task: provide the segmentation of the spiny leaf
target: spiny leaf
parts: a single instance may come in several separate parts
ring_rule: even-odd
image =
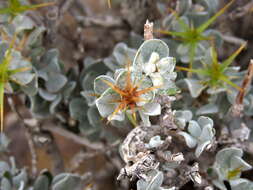
[[[191,43],[190,44],[190,55],[189,53],[190,57],[190,65],[189,66],[191,70],[193,66],[194,56],[195,58],[195,53],[197,46],[197,42],[193,42]]]
[[[20,72],[23,72],[31,70],[31,67],[23,67],[15,69],[11,70],[8,70],[8,74],[9,76]]]
[[[185,32],[178,32],[170,31],[162,30],[158,30],[159,33],[167,35],[179,37],[183,38],[188,34]]]
[[[239,47],[241,48],[239,48],[229,57],[224,61],[223,60],[222,65],[221,67],[223,72],[229,65],[230,65],[242,50],[246,47],[247,43],[243,44]]]
[[[242,90],[239,86],[232,82],[227,76],[223,75],[218,78],[223,81],[229,85],[235,88],[240,91]]]
[[[207,29],[217,18],[218,17],[224,13],[232,4],[234,1],[235,0],[230,1],[225,7],[224,7],[213,16],[208,20],[197,28],[197,31],[200,33],[204,32],[206,28]]]
[[[202,69],[196,69],[188,68],[184,67],[176,66],[176,69],[184,71],[191,72],[203,75],[207,75],[205,76],[209,75],[207,71],[208,70]]]
[[[35,5],[25,5],[21,6],[21,7],[23,11],[32,10],[39,8],[45,7],[48,6],[56,4],[53,2],[49,2],[47,3],[43,3]]]

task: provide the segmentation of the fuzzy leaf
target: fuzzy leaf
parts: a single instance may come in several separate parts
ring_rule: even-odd
[[[34,190],[47,190],[49,189],[50,181],[49,183],[49,178],[45,175],[40,175],[36,180],[34,184]]]
[[[113,84],[116,82],[112,79],[112,78],[106,75],[101,75],[97,77],[94,81],[94,89],[95,93],[99,95],[103,93],[105,90],[109,88],[109,86],[104,82],[107,81]]]
[[[59,73],[50,73],[48,80],[45,85],[48,91],[52,93],[56,93],[57,92],[63,88],[67,82],[67,80],[66,76],[63,75]]]
[[[185,140],[188,147],[190,148],[194,148],[197,144],[197,140],[193,137],[187,133],[185,132],[179,132],[178,134],[183,136]]]
[[[191,79],[184,79],[188,87],[192,97],[195,98],[197,98],[206,87],[207,86],[202,85],[199,80]]]
[[[96,101],[96,105],[101,116],[103,117],[107,117],[113,113],[117,107],[118,103],[115,102],[118,100],[120,100],[120,98],[119,94],[115,93],[111,88],[108,88]]]
[[[196,149],[195,152],[196,157],[199,157],[201,154],[210,143],[210,141],[206,141],[200,144],[199,143]]]
[[[152,39],[144,42],[138,50],[134,59],[133,67],[135,68],[137,72],[141,70],[142,70],[142,68],[143,64],[148,62],[152,53],[154,52],[158,53],[160,59],[164,58],[169,56],[169,49],[167,45],[162,41],[157,39]]]
[[[191,120],[190,122],[189,120],[188,130],[189,132],[193,137],[198,138],[201,134],[201,128],[197,122],[193,120]]]
[[[142,112],[147,115],[152,116],[160,115],[161,113],[161,105],[159,103],[155,103],[151,102],[153,103],[148,103],[143,106],[143,108]]]
[[[68,190],[73,188],[74,187],[78,187],[79,183],[80,185],[81,179],[78,175],[66,173],[61,173],[63,174],[60,174],[55,177],[54,178],[52,184],[52,190]]]
[[[70,116],[74,119],[79,121],[83,121],[81,120],[85,119],[86,115],[86,110],[87,112],[88,107],[84,99],[82,98],[74,98],[74,100],[73,98],[69,104],[69,108]]]

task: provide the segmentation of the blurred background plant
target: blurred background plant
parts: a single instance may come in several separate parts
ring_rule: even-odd
[[[9,0],[0,3],[0,102],[1,122],[4,129],[0,136],[0,189],[36,190],[45,189],[61,190],[76,189],[130,189],[147,190],[178,189],[233,190],[242,189],[251,190],[253,185],[252,180],[253,147],[251,131],[253,110],[253,98],[251,84],[253,73],[252,53],[253,45],[252,10],[253,2],[245,0],[230,1],[226,0],[175,0],[165,1],[139,0],[135,1],[99,0],[95,2],[90,0],[57,0],[47,1]],[[148,18],[155,23],[145,23]]]

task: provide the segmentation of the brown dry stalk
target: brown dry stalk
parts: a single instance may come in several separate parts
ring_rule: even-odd
[[[250,85],[251,82],[253,77],[253,59],[251,59],[249,64],[248,69],[243,81],[241,88],[242,90],[239,91],[236,98],[236,103],[237,105],[241,105],[243,104],[243,100],[249,85]]]
[[[149,40],[154,38],[153,33],[153,22],[149,22],[149,20],[147,20],[144,26],[144,38],[145,40]]]

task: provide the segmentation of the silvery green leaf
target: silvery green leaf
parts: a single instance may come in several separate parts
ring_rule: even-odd
[[[218,107],[217,105],[213,104],[207,104],[202,106],[196,111],[196,115],[200,115],[211,114],[218,113],[219,108]]]
[[[184,63],[189,63],[191,58],[190,59],[190,55],[189,52],[192,47],[191,48],[190,44],[183,44],[185,49],[178,50],[177,48],[177,51],[180,56],[180,60]],[[205,41],[201,41],[203,42],[198,43],[195,50],[195,54],[194,59],[195,61],[200,60],[204,57],[206,50],[206,45]],[[185,54],[182,53],[186,52],[185,53]]]
[[[117,100],[120,100],[120,98],[119,94],[115,93],[111,88],[108,88],[96,101],[96,105],[101,116],[103,117],[107,117],[113,113],[117,107],[118,105],[119,104],[114,102]]]
[[[68,80],[67,80],[66,76],[62,75],[64,74],[56,73],[51,73],[50,72],[49,77],[45,84],[46,87],[49,92],[54,93],[58,92],[60,90],[64,87]]]
[[[12,178],[14,186],[17,188],[21,188],[19,187],[22,186],[22,182],[24,185],[26,184],[28,180],[28,176],[26,170],[24,169],[22,169],[20,173]]]
[[[241,172],[242,171],[248,170],[252,168],[252,166],[246,162],[240,157],[239,156],[236,156],[232,157],[230,162],[231,166],[232,167],[236,169],[237,168],[241,168]]]
[[[188,147],[190,148],[194,148],[197,144],[197,140],[193,137],[187,133],[185,132],[178,132],[178,134],[183,136],[185,140]]]
[[[138,180],[137,185],[137,190],[158,190],[161,185],[162,185],[163,180],[164,176],[163,178],[163,173],[159,171],[155,170],[154,170],[150,172],[149,171],[148,176],[150,179],[149,181],[145,181],[142,179]]]
[[[193,116],[192,112],[189,110],[178,110],[174,112],[174,116],[177,118],[184,118],[187,122],[191,120]]]
[[[209,88],[207,89],[207,93],[212,95],[217,94],[223,92],[224,92],[228,89],[224,87],[225,88]]]
[[[207,125],[210,125],[212,128],[213,124],[213,120],[211,118],[203,116],[200,116],[197,121],[200,125],[202,128]]]
[[[201,134],[201,128],[197,122],[193,120],[191,120],[190,122],[189,120],[188,129],[189,132],[193,137],[198,138]]]
[[[190,93],[193,98],[197,98],[206,87],[207,86],[202,85],[199,80],[193,79],[184,79],[189,89]]]
[[[178,110],[173,112],[175,119],[176,125],[182,129],[184,129],[186,125],[186,123],[192,119],[192,112],[189,110]]]
[[[78,187],[79,183],[80,185],[81,179],[78,175],[74,174],[67,173],[63,173],[61,174],[60,174],[54,177],[53,181],[52,182],[52,190],[66,190],[73,189],[73,187]]]
[[[141,119],[145,126],[151,126],[151,123],[149,119],[149,116],[143,113],[142,110],[139,110],[139,114],[141,118]]]
[[[180,14],[184,14],[189,11],[189,10],[192,6],[192,0],[180,0],[182,1],[178,1],[176,9],[178,13],[178,14],[182,15]]]
[[[196,158],[197,156],[198,158],[201,154],[211,142],[209,141],[204,141],[203,143],[199,144],[198,145],[195,151]]]
[[[162,145],[164,142],[164,141],[160,139],[162,138],[158,135],[153,137],[150,139],[148,146],[149,144],[149,148],[156,148]]]
[[[83,121],[81,120],[85,119],[87,110],[88,110],[88,107],[84,99],[82,98],[74,98],[74,100],[73,98],[69,104],[69,108],[70,116],[74,119],[79,121]]]
[[[12,70],[20,68],[26,68],[29,70],[25,71],[16,73],[10,76],[14,81],[18,81],[16,82],[21,85],[25,85],[31,82],[34,77],[34,74],[31,73],[32,66],[31,63],[23,59],[20,53],[20,52],[15,51],[13,52],[12,53],[12,58],[10,66],[9,64],[9,69]]]
[[[49,178],[45,175],[40,175],[36,180],[34,183],[34,189],[32,190],[49,190],[49,187],[50,183]]]
[[[197,3],[199,3],[204,6],[208,9],[209,14],[213,14],[216,13],[219,6],[219,1],[217,0],[202,0]]]
[[[169,56],[169,49],[167,45],[162,41],[157,39],[152,39],[150,40],[146,40],[141,46],[138,50],[134,59],[134,63],[133,64],[134,70],[136,70],[138,72],[142,70],[144,63],[147,63],[149,60],[152,53],[154,52],[158,53],[158,54],[160,58],[161,59]]]
[[[2,62],[5,56],[5,52],[6,52],[9,46],[6,42],[1,40],[0,43],[0,62]]]
[[[153,72],[155,73],[151,73],[150,76],[150,77],[152,81],[154,86],[159,87],[157,86],[161,86],[162,89],[164,86],[164,79],[160,73],[158,72]]]
[[[34,29],[32,28],[36,26],[35,25],[33,21],[27,16],[23,15],[19,15],[17,16],[16,16],[12,22],[15,28],[17,33],[18,33],[24,30],[29,30]]]
[[[223,181],[217,180],[213,180],[212,183],[221,190],[227,190],[226,186],[225,186]]]
[[[37,117],[42,118],[48,116],[49,112],[48,113],[49,108],[49,104],[48,102],[43,100],[41,97],[36,95],[37,96],[29,96],[29,98],[31,103],[30,110],[34,117]]]
[[[205,125],[202,130],[200,137],[199,135],[199,140],[203,142],[207,141],[211,141],[213,138],[215,134],[215,131],[213,127],[209,124],[207,125]]]
[[[98,128],[102,126],[103,124],[101,120],[101,116],[100,116],[98,111],[96,107],[94,105],[92,108],[91,106],[88,110],[87,115],[89,123],[95,128]]]
[[[139,96],[143,101],[139,101],[135,103],[139,106],[142,106],[148,102],[150,102],[154,99],[155,95],[155,91],[153,90],[154,91],[149,91],[145,93],[144,93]],[[152,81],[150,78],[145,77],[145,78],[140,79],[140,81],[136,81],[136,84],[140,83],[140,88],[139,86],[138,91],[147,89],[153,86]]]
[[[159,103],[151,102],[150,103],[146,103],[142,108],[143,108],[142,110],[143,114],[147,115],[152,116],[160,115],[161,113],[161,105]]]
[[[99,95],[103,93],[103,92],[109,88],[108,84],[107,84],[103,81],[107,81],[113,84],[115,84],[115,81],[110,77],[106,75],[101,75],[97,77],[94,81],[94,89],[95,93]]]
[[[161,59],[160,59],[158,63],[157,61],[157,65],[156,63],[158,69],[161,74],[163,74],[168,72],[169,73],[173,72],[175,67],[176,61],[174,57],[166,57]]]
[[[73,81],[68,82],[64,87],[63,90],[63,96],[65,100],[69,99],[71,95],[72,91],[73,92],[77,85],[77,82]]]
[[[189,19],[193,22],[194,26],[194,27],[198,27],[199,26],[207,21],[209,17],[209,13],[206,11],[195,11],[193,12],[187,14],[187,15]]]
[[[133,60],[136,52],[137,51],[128,47],[127,46],[126,44],[122,43],[118,43],[115,47],[113,52],[113,56],[114,56],[117,62],[121,67],[127,65],[129,61],[130,62],[132,63]]]
[[[60,69],[59,61],[58,56],[59,58],[59,51],[56,49],[52,49],[48,51],[42,56],[41,61],[37,62],[39,63],[34,65],[39,71],[39,73],[47,73],[51,72],[53,73],[57,73],[61,72],[61,67]]]
[[[140,47],[144,40],[143,41],[143,36],[135,33],[136,32],[131,31],[129,37],[129,39],[127,41],[128,45],[131,47],[136,49]]]
[[[112,114],[109,116],[108,115],[108,119],[109,121],[114,120],[123,121],[125,118],[125,113],[124,112],[120,110],[121,111],[116,112],[118,113]]]
[[[173,22],[174,16],[173,14],[168,14],[170,15],[166,15],[166,16],[162,21],[161,25],[163,26],[164,30],[170,30],[171,24]]]
[[[41,88],[38,90],[40,96],[44,99],[48,101],[52,101],[56,99],[57,95],[57,94],[50,93],[47,91]]]
[[[167,188],[160,187],[160,189],[158,190],[177,190],[177,189],[174,185],[173,187]]]
[[[185,32],[185,27],[182,26],[178,21],[178,19],[173,19],[172,23],[171,24],[173,31],[180,32]],[[185,16],[181,16],[179,19],[188,26],[189,26],[189,22],[190,23],[188,18]]]
[[[101,130],[97,130],[99,129],[92,126],[91,125],[88,120],[84,120],[84,118],[79,124],[79,126],[78,126],[81,132],[81,133],[85,134],[85,135],[88,139],[92,141],[96,141],[100,138],[100,134]]]
[[[241,149],[233,147],[229,147],[231,148],[225,148],[219,151],[216,155],[216,162],[222,167],[226,168],[230,168],[230,162],[231,158],[235,156],[242,157],[243,155],[243,151]]]
[[[5,177],[3,177],[0,181],[1,182],[0,185],[0,189],[7,190],[12,190],[12,187],[10,181]]]
[[[38,82],[36,74],[35,75],[35,76],[31,82],[23,86],[21,86],[21,90],[26,94],[29,96],[33,96],[37,94],[38,90]]]
[[[86,90],[88,91],[81,91],[80,94],[85,98],[88,105],[91,106],[95,104],[96,96],[92,95],[94,94],[94,91],[90,90]]]
[[[253,188],[253,183],[250,181],[246,179],[240,178],[239,179],[233,180],[230,181],[230,184],[232,188],[232,190],[252,190]]]
[[[4,173],[10,170],[10,167],[6,162],[0,161],[0,176],[2,177]]]
[[[216,41],[215,42],[216,47],[221,47],[221,46],[223,42],[222,34],[217,30],[216,30],[211,29],[207,30],[202,34],[209,37],[214,37],[212,38]]]
[[[15,159],[14,157],[10,157],[10,163],[11,169],[10,167],[10,172],[12,175],[16,175],[17,174],[19,170],[16,168],[16,164]]]
[[[40,41],[40,37],[42,37],[42,33],[45,32],[46,28],[45,30],[45,27],[41,26],[40,27],[36,27],[29,35],[26,43],[27,44],[31,47],[34,46],[36,46],[36,42],[37,44],[39,39]]]
[[[187,122],[184,118],[176,118],[175,123],[179,128],[184,129],[186,125],[186,121]]]
[[[0,133],[0,153],[3,152],[7,151],[8,146],[10,142],[10,139],[4,134],[6,133]]]
[[[58,94],[55,100],[50,104],[49,108],[49,112],[52,114],[54,114],[56,111],[57,106],[59,105],[62,99],[62,95],[60,94]]]
[[[184,55],[189,54],[189,50],[190,46],[189,44],[185,44],[183,43],[179,45],[177,49],[177,53],[180,55]]]

